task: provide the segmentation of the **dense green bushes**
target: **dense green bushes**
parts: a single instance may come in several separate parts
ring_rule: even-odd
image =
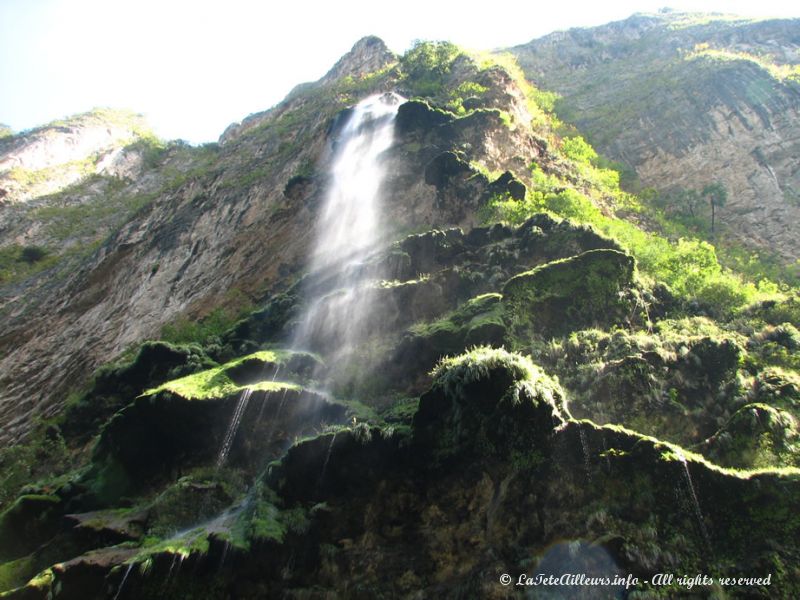
[[[441,94],[453,67],[455,60],[464,53],[458,46],[446,41],[434,42],[427,42],[417,41],[414,45],[400,60],[400,67],[404,82],[411,88],[413,94],[423,96],[437,96]]]
[[[605,214],[586,194],[572,187],[558,189],[552,176],[545,175],[536,167],[532,170],[534,183],[541,189],[532,188],[523,200],[515,200],[507,196],[496,196],[490,202],[484,214],[487,221],[498,220],[516,224],[521,223],[534,214],[543,211],[581,223],[590,224],[603,233],[617,240],[636,257],[640,272],[652,281],[666,283],[674,294],[688,301],[697,301],[708,313],[721,317],[729,316],[733,311],[755,301],[775,294],[777,287],[766,282],[756,285],[729,271],[724,270],[718,260],[715,247],[710,242],[685,238],[670,240],[658,234],[647,232],[630,221]]]

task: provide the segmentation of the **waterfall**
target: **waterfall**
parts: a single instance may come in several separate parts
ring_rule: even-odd
[[[353,110],[337,139],[330,187],[319,217],[310,263],[310,270],[316,284],[306,291],[308,303],[292,342],[293,348],[319,351],[326,355],[331,363],[347,356],[367,332],[372,311],[372,294],[368,284],[368,276],[373,279],[380,275],[366,267],[365,260],[383,239],[383,228],[380,187],[384,175],[381,156],[392,144],[395,118],[399,105],[405,100],[394,92],[371,96],[360,102]]]

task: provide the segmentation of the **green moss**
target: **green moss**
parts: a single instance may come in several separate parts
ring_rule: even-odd
[[[299,390],[300,386],[296,384],[278,381],[260,381],[245,385],[237,385],[230,377],[229,372],[246,361],[255,361],[267,365],[281,365],[287,363],[295,353],[278,350],[264,350],[231,361],[219,367],[208,369],[192,375],[169,381],[156,388],[145,391],[144,395],[154,395],[165,391],[170,392],[190,400],[201,400],[218,399],[237,394],[246,389],[271,392],[287,389],[292,390]]]
[[[284,537],[287,532],[287,527],[280,519],[281,512],[271,503],[259,500],[254,505],[249,517],[247,537],[251,540],[259,543],[267,541],[283,542]]]
[[[794,417],[786,411],[765,404],[753,403],[740,408],[722,429],[713,436],[705,445],[705,451],[712,460],[721,464],[738,468],[757,468],[800,465],[800,436]]]
[[[624,322],[630,311],[629,302],[625,302],[625,291],[632,285],[635,266],[635,261],[631,256],[614,250],[592,250],[574,257],[551,262],[516,276],[507,281],[503,289],[503,302],[518,324],[532,324],[534,328],[546,334],[559,333],[599,323],[611,324]]]
[[[57,421],[68,443],[75,445],[82,443],[97,433],[102,425],[116,412],[132,402],[134,398],[150,387],[216,365],[198,345],[176,345],[163,342],[145,342],[138,349],[133,357],[128,359],[122,358],[95,371],[88,389],[83,393],[68,399],[63,415]]]
[[[34,558],[31,556],[27,556],[14,560],[0,564],[0,592],[13,589],[24,585],[36,572]]]
[[[413,427],[414,443],[431,453],[437,463],[453,460],[459,455],[514,456],[517,462],[531,464],[540,462],[539,452],[543,451],[555,428],[568,415],[565,399],[559,384],[526,357],[499,349],[480,347],[456,357],[443,359],[433,371],[433,387],[422,396]]]
[[[603,423],[621,423],[647,434],[688,446],[698,444],[716,432],[748,399],[750,386],[741,372],[744,336],[722,329],[707,318],[663,320],[658,331],[603,331],[592,329],[572,333],[568,338],[535,343],[533,347],[536,358],[558,377],[570,394],[574,414]]]
[[[49,250],[42,248],[44,252],[37,260],[29,260],[26,256],[32,247],[25,247],[14,244],[0,248],[0,284],[7,284],[21,281],[29,277],[45,270],[53,266],[58,263],[59,257],[49,252]]]
[[[207,555],[209,548],[209,532],[200,526],[167,539],[162,539],[158,537],[152,537],[145,541],[142,550],[130,562],[141,565],[157,554],[170,554],[185,559],[192,555]]]
[[[419,41],[408,51],[404,54],[399,63],[402,80],[405,85],[409,86],[414,94],[424,96],[436,96],[443,93],[456,59],[463,54],[462,50],[450,42],[427,42]]]
[[[244,491],[244,483],[239,474],[232,470],[218,471],[206,468],[197,470],[191,475],[183,477],[156,496],[146,508],[149,514],[148,525],[148,535],[171,536],[177,531],[205,521],[218,515],[233,502],[236,497]]]
[[[456,310],[435,321],[428,323],[418,323],[409,328],[409,332],[415,335],[427,338],[435,337],[445,334],[452,334],[461,338],[462,343],[468,343],[464,338],[469,336],[470,332],[477,331],[488,325],[495,325],[501,329],[505,330],[503,308],[500,302],[502,295],[495,293],[489,293],[472,298]]]
[[[220,306],[201,318],[180,317],[162,328],[161,336],[165,341],[173,343],[198,343],[206,346],[219,343],[222,336],[230,331],[244,317],[254,309],[252,303],[248,297],[236,289],[230,289]]]
[[[413,398],[400,398],[396,400],[380,413],[381,418],[389,424],[400,423],[410,424],[414,416],[418,409],[419,399],[415,397]]]
[[[56,533],[62,513],[61,509],[62,499],[56,496],[43,494],[24,494],[0,515],[0,559],[14,559],[27,554]]]
[[[73,455],[66,446],[64,439],[50,423],[44,422],[38,425],[26,440],[0,449],[0,471],[3,475],[0,479],[0,509],[5,508],[21,494],[30,489],[47,490],[48,494],[70,477],[69,472],[76,467],[80,458]]]

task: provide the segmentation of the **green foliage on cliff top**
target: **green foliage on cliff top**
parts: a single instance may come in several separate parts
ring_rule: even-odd
[[[152,136],[153,132],[147,124],[143,115],[130,110],[101,107],[96,107],[89,111],[56,120],[25,133],[35,132],[51,128],[98,126],[112,125],[129,128],[135,136]]]
[[[757,55],[746,52],[729,49],[712,48],[708,43],[696,44],[693,50],[684,55],[684,60],[703,60],[725,62],[743,61],[757,65],[775,79],[779,81],[790,80],[800,83],[800,64],[783,64],[777,63],[764,55]]]
[[[436,96],[442,93],[450,75],[455,61],[458,57],[464,55],[463,51],[456,45],[446,41],[417,41],[402,57],[399,64],[403,82],[410,86],[412,93],[421,96]]]

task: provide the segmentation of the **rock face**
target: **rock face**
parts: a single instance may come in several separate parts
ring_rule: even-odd
[[[515,597],[520,573],[619,578],[626,582],[602,587],[602,595],[674,596],[687,591],[681,583],[650,584],[656,572],[756,578],[746,589],[726,587],[730,597],[798,597],[800,418],[800,295],[757,291],[732,275],[721,273],[711,245],[683,240],[677,247],[613,213],[620,206],[637,206],[614,185],[616,174],[569,155],[553,119],[535,102],[541,95],[507,67],[471,58],[448,43],[420,44],[395,61],[375,39],[365,39],[333,70],[339,75],[298,88],[283,103],[228,130],[218,146],[133,144],[143,163],[137,178],[97,175],[57,194],[16,205],[14,225],[47,248],[28,246],[4,253],[0,471],[0,595],[3,600],[198,598]],[[380,196],[385,239],[340,261],[307,269],[311,239],[331,185],[333,159],[344,145],[353,104],[389,89],[420,97],[398,106],[392,145],[367,153],[385,166]],[[63,202],[86,222],[105,198],[123,211],[98,244],[55,209]],[[312,308],[338,327],[318,335],[306,318]],[[564,586],[564,597],[597,597],[598,586]],[[360,300],[353,311],[332,310],[352,295]],[[72,226],[62,239],[53,235],[53,221]],[[68,254],[64,240],[86,252]]]
[[[718,214],[732,235],[751,246],[773,252],[789,264],[800,257],[800,243],[790,224],[800,219],[800,180],[794,158],[800,150],[800,82],[798,78],[800,20],[749,21],[665,12],[657,15],[636,15],[626,20],[595,28],[561,31],[512,49],[529,78],[542,87],[562,94],[558,111],[567,120],[577,125],[593,144],[609,156],[631,167],[645,185],[668,191],[677,187],[699,190],[716,180],[728,190],[728,205]]]
[[[98,109],[91,112],[19,134],[0,137],[0,202],[7,203],[23,202],[32,198],[60,191],[89,174],[105,174],[121,177],[134,177],[138,175],[140,165],[122,150],[148,130],[142,116],[118,111]]]
[[[534,329],[551,334],[561,334],[580,328],[590,327],[599,323],[607,325],[624,322],[627,315],[631,313],[630,303],[624,300],[626,289],[631,289],[634,270],[634,261],[632,257],[619,251],[606,249],[589,251],[563,260],[550,263],[513,277],[503,287],[504,300],[519,321],[532,321]]]
[[[389,50],[381,39],[374,36],[367,36],[358,41],[351,50],[338,61],[323,78],[322,82],[329,82],[348,77],[355,78],[376,72],[397,60],[396,56]]]
[[[243,503],[197,526],[197,519],[229,495],[230,482],[202,483],[185,476],[142,508],[70,514],[60,540],[41,545],[60,561],[5,598],[44,598],[56,591],[65,598],[163,598],[166,590],[180,598],[201,593],[207,598],[251,598],[314,594],[318,590],[360,598],[374,597],[376,589],[389,596],[509,598],[516,592],[499,579],[503,573],[533,573],[560,578],[565,572],[615,579],[600,589],[622,595],[626,588],[647,591],[654,573],[675,570],[760,578],[746,589],[746,597],[790,597],[798,589],[790,550],[800,529],[794,515],[799,482],[795,477],[770,472],[746,475],[720,469],[678,448],[611,425],[603,427],[570,418],[561,386],[527,358],[499,349],[480,348],[438,365],[430,391],[422,396],[410,432],[362,425],[344,428],[296,443],[260,477]],[[24,497],[0,517],[0,527],[31,530],[40,544],[52,531],[32,529],[86,499],[63,487],[52,496]],[[160,543],[101,547],[100,534],[137,538],[143,527],[152,533],[167,523],[192,523]],[[599,586],[565,583],[563,591],[571,597],[593,597]],[[22,557],[29,547],[4,548],[2,558]],[[88,535],[80,546],[63,544],[77,535]],[[25,558],[33,564],[48,564],[35,553]],[[666,591],[679,593],[681,587],[673,582]],[[76,546],[84,553],[69,557]],[[713,549],[725,548],[721,558]]]
[[[308,254],[315,216],[324,194],[332,153],[348,104],[397,84],[397,73],[388,73],[366,86],[350,77],[396,60],[376,38],[365,38],[321,81],[297,90],[274,109],[252,116],[223,135],[222,144],[199,148],[168,147],[158,154],[152,167],[131,182],[111,177],[86,182],[56,197],[81,207],[107,199],[108,185],[114,189],[126,219],[111,222],[106,230],[85,234],[79,259],[61,263],[23,281],[12,280],[3,287],[0,394],[1,440],[24,435],[34,414],[55,415],[61,402],[103,362],[145,339],[158,337],[163,326],[181,316],[200,318],[218,308],[262,301],[273,291],[297,278]],[[389,176],[384,184],[390,236],[431,223],[473,226],[479,205],[491,194],[490,180],[469,161],[491,171],[525,168],[525,157],[545,157],[544,144],[525,128],[508,128],[497,108],[483,108],[460,118],[422,102],[400,112],[395,143],[386,159]],[[496,91],[486,99],[504,98],[512,103],[507,108],[522,119],[527,111],[513,80],[495,71],[480,75]],[[25,244],[44,244],[52,239],[37,233],[53,221],[37,222],[35,213],[8,217]],[[432,179],[426,170],[437,156],[457,152],[463,168],[459,173],[447,171]],[[59,216],[70,223],[94,223],[94,213],[76,209]],[[456,87],[460,78],[476,76],[477,67],[466,64],[451,77]],[[426,126],[430,119],[439,119],[437,128]]]

